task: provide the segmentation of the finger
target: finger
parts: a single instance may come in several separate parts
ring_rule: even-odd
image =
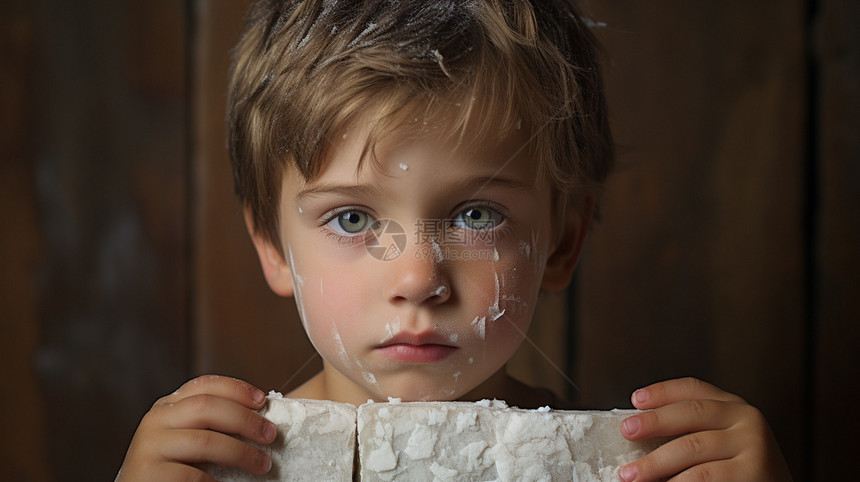
[[[744,416],[743,410],[746,405],[712,400],[689,400],[675,403],[629,417],[622,422],[621,426],[622,436],[632,441],[683,434],[700,431],[727,429]]]
[[[204,375],[188,381],[173,393],[161,399],[158,403],[173,403],[181,399],[196,395],[205,394],[213,395],[239,403],[249,408],[259,409],[266,403],[266,397],[263,391],[244,381],[230,377],[214,375]]]
[[[695,378],[682,378],[661,382],[636,390],[631,397],[631,401],[636,408],[646,410],[685,400],[702,399],[708,399],[731,402],[745,402],[740,397],[724,391],[710,384]]]
[[[167,480],[181,482],[216,482],[216,480],[201,470],[192,466],[178,463],[172,463],[161,466],[158,474],[150,472],[145,474],[148,480]],[[145,479],[136,479],[139,480],[147,480]]]
[[[722,431],[709,431],[707,432],[698,432],[681,437],[668,442],[652,452],[633,463],[625,465],[619,473],[622,479],[627,482],[633,481],[656,480],[686,471],[692,467],[711,462],[725,460],[735,456],[737,448],[731,442],[729,437]],[[731,480],[729,479],[713,479],[717,480]]]
[[[729,460],[720,460],[703,464],[697,465],[686,470],[669,480],[672,482],[689,482],[712,481],[735,480],[741,480],[745,478],[739,473],[738,466]]]
[[[187,463],[213,463],[218,465],[234,467],[256,474],[263,474],[269,471],[271,467],[271,458],[266,452],[228,435],[210,430],[183,429],[173,431],[160,446],[160,455],[166,460]]]
[[[166,427],[177,429],[209,429],[229,434],[239,435],[260,444],[269,444],[276,438],[277,430],[274,424],[257,413],[234,401],[207,394],[202,394],[186,398],[165,406],[162,420]]]

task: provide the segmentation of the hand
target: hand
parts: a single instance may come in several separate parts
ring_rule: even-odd
[[[240,468],[256,474],[265,474],[271,467],[270,457],[264,452],[227,434],[235,434],[262,445],[270,444],[276,437],[276,427],[254,411],[263,407],[266,402],[265,393],[247,383],[229,377],[203,376],[186,383],[175,392],[158,400],[143,418],[132,440],[116,481],[160,480],[193,481],[214,480],[192,464],[207,462]]]
[[[629,440],[634,441],[666,436],[679,436],[637,461],[622,467],[619,474],[624,482],[640,482],[675,476],[672,480],[681,481],[731,480],[736,481],[778,481],[791,480],[791,476],[770,428],[761,412],[738,397],[697,379],[685,378],[658,383],[636,391],[631,398],[635,408],[649,411],[625,419],[622,423],[622,435]]]

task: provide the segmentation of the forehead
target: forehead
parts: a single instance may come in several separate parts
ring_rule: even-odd
[[[334,182],[368,181],[372,179],[381,182],[406,176],[427,179],[450,179],[449,185],[454,186],[461,180],[484,180],[484,185],[501,185],[506,183],[514,187],[537,187],[537,161],[532,157],[525,131],[497,129],[493,132],[479,133],[476,128],[469,126],[460,132],[454,132],[446,125],[414,118],[411,122],[373,138],[373,123],[357,122],[337,135],[331,142],[316,176],[305,181],[305,185]]]
[[[438,162],[448,158],[456,159],[455,167],[461,169],[513,173],[524,182],[535,183],[540,161],[535,153],[535,136],[531,135],[528,124],[515,118],[507,108],[491,102],[475,102],[474,98],[458,95],[445,99],[435,98],[431,100],[417,101],[404,106],[379,104],[347,119],[332,132],[319,159],[319,166],[303,181],[312,182],[325,175],[337,173],[338,177],[359,176],[365,170],[384,172],[403,168],[398,162],[393,166],[389,165],[392,160],[408,156],[431,156]],[[507,110],[503,116],[499,109]]]

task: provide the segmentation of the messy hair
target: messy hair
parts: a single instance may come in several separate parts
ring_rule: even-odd
[[[233,54],[228,101],[228,143],[237,193],[252,215],[255,231],[279,247],[278,211],[283,177],[288,165],[308,181],[321,171],[330,142],[371,111],[375,115],[361,160],[372,155],[377,140],[396,129],[439,124],[465,145],[523,130],[527,151],[537,164],[537,172],[550,178],[556,203],[563,206],[578,192],[595,192],[612,168],[613,149],[594,37],[570,0],[437,0],[431,1],[377,0],[259,0],[251,7],[242,36]]]

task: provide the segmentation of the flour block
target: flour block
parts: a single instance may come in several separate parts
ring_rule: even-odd
[[[356,434],[356,410],[353,405],[326,401],[289,399],[276,392],[271,392],[268,397],[268,404],[259,412],[278,427],[277,439],[271,444],[261,448],[271,455],[273,463],[272,468],[266,475],[255,475],[238,469],[206,464],[203,468],[210,475],[221,482],[242,481],[291,481],[306,480],[329,481],[352,481]]]
[[[483,480],[516,481],[617,481],[619,467],[648,453],[658,446],[658,442],[629,442],[619,433],[622,419],[639,412],[633,410],[585,411],[522,410],[508,407],[501,401],[477,403],[462,402],[432,403],[419,402],[399,403],[369,403],[359,407],[357,422],[361,481],[415,480],[462,481]]]

